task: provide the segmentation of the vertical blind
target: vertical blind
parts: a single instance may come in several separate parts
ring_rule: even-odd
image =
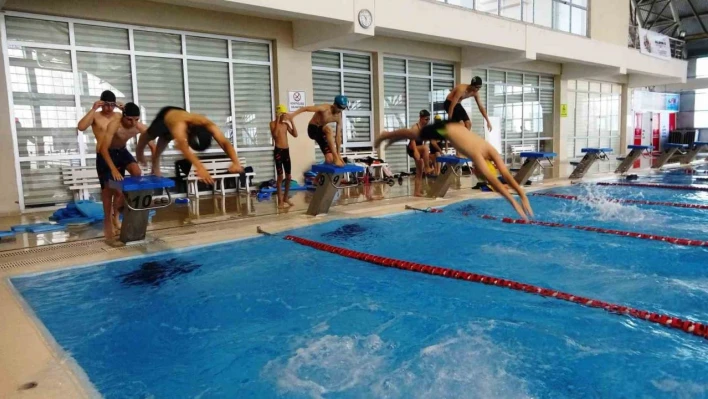
[[[550,76],[513,71],[479,69],[473,70],[473,74],[482,78],[485,83],[479,93],[483,104],[486,108],[489,116],[499,117],[500,126],[496,127],[500,129],[502,141],[502,155],[508,163],[512,161],[511,145],[534,145],[537,151],[543,149],[545,140],[550,140],[553,135],[552,117],[554,101],[554,78]],[[470,115],[473,131],[481,134],[485,131],[484,126],[484,120],[474,100],[469,99],[462,103]]]
[[[614,152],[619,152],[620,130],[619,121],[621,94],[621,86],[613,83],[568,80],[568,125],[572,128],[566,142],[566,154],[568,158],[575,158],[583,156],[582,148],[612,148]]]
[[[442,104],[454,85],[455,76],[453,64],[392,57],[384,57],[384,129],[389,130],[413,126],[418,120],[420,111],[425,109],[434,114],[444,113]],[[413,165],[406,153],[406,142],[400,142],[386,149],[385,158],[394,172],[409,172]]]
[[[217,124],[236,146],[241,158],[246,158],[246,165],[253,166],[258,180],[272,178],[274,174],[269,123],[272,118],[272,87],[270,46],[267,42],[213,37],[192,33],[153,31],[148,28],[102,26],[90,21],[72,20],[75,48],[70,42],[70,23],[41,16],[30,18],[5,15],[8,54],[11,83],[24,207],[53,205],[70,200],[70,194],[61,181],[61,168],[67,166],[92,166],[95,162],[95,141],[91,129],[82,134],[76,131],[77,121],[87,112],[103,90],[112,90],[121,102],[136,101],[141,108],[143,122],[149,124],[163,106],[179,106],[205,115]],[[169,148],[164,155],[165,171],[173,170],[171,162],[182,157],[178,151]],[[219,154],[223,151],[214,144],[206,153]],[[352,58],[352,67],[361,62]],[[211,57],[208,61],[192,57]],[[354,125],[361,126],[361,121],[355,121]],[[132,31],[133,47],[129,41]],[[370,95],[367,99],[370,108]]]

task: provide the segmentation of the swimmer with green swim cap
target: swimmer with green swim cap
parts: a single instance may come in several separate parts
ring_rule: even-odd
[[[386,141],[388,146],[398,141],[407,140],[446,140],[461,154],[469,158],[476,165],[485,165],[487,160],[493,162],[505,180],[520,197],[521,205],[514,199],[505,185],[499,181],[496,175],[486,167],[478,168],[480,172],[487,180],[492,187],[510,203],[521,217],[525,220],[533,217],[533,212],[525,192],[513,177],[499,154],[493,146],[476,134],[472,134],[460,123],[448,121],[442,121],[429,125],[418,131],[411,129],[402,129],[381,133],[375,142],[374,147],[379,147],[382,142]]]

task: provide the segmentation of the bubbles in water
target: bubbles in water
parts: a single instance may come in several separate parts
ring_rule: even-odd
[[[323,237],[337,239],[341,239],[352,238],[360,235],[367,231],[368,229],[357,223],[352,224],[347,224],[342,226],[331,232],[323,234]]]

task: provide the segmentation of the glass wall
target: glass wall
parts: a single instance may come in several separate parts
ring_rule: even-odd
[[[558,30],[583,36],[587,36],[588,0],[436,0],[444,3],[472,9],[482,12],[535,24]]]
[[[445,114],[443,103],[449,92],[454,87],[455,75],[453,64],[392,57],[384,57],[384,129],[389,130],[412,126],[419,120],[419,112],[424,109],[429,111],[433,114]],[[408,172],[414,165],[406,153],[406,142],[401,142],[393,145],[386,150],[386,159],[394,173],[401,172]]]
[[[246,165],[254,166],[257,180],[271,179],[274,175],[269,123],[272,118],[272,91],[271,50],[269,42],[70,19],[8,13],[4,16],[5,50],[10,78],[15,126],[14,133],[17,140],[23,207],[51,205],[68,201],[72,197],[61,180],[61,169],[65,166],[89,166],[95,164],[95,140],[91,128],[83,133],[76,130],[77,122],[90,108],[104,90],[112,90],[121,102],[134,101],[141,107],[141,120],[148,125],[160,109],[166,105],[183,107],[190,111],[203,114],[215,122],[232,141]],[[166,160],[181,157],[172,145],[166,150],[163,174],[174,175],[174,165]],[[224,153],[214,143],[205,153],[215,155]],[[135,149],[133,141],[128,148]]]
[[[372,67],[370,54],[332,50],[312,52],[314,104],[332,104],[335,97],[340,94],[346,95],[349,100],[349,109],[344,114],[342,131],[343,137],[342,144],[343,150],[360,149],[371,149],[373,145],[372,104]],[[316,147],[315,152],[317,162],[324,159],[320,150]],[[332,126],[333,132],[336,126]]]
[[[580,81],[568,80],[568,125],[572,127],[570,133],[563,132],[567,137],[567,158],[583,157],[582,148],[612,148],[614,153],[619,153],[620,133],[619,119],[621,104],[621,86],[616,84],[599,82]]]
[[[473,74],[481,77],[484,82],[480,94],[489,116],[499,118],[502,142],[502,155],[509,164],[512,160],[512,146],[519,145],[532,145],[537,150],[551,150],[546,145],[546,141],[552,140],[553,134],[554,77],[549,75],[532,74],[515,71],[510,71],[491,69],[474,70]],[[472,124],[472,130],[481,134],[484,130],[484,120],[474,100],[469,99],[464,101],[463,105],[469,114]]]
[[[695,91],[694,116],[694,127],[699,128],[708,128],[708,89],[701,89]]]

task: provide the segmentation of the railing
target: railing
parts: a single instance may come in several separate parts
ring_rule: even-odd
[[[685,45],[685,41],[669,37],[671,54],[671,57],[675,59],[679,59],[683,60],[687,59],[687,54]],[[638,51],[641,47],[639,31],[639,27],[629,25],[628,43],[628,47],[638,49]]]

